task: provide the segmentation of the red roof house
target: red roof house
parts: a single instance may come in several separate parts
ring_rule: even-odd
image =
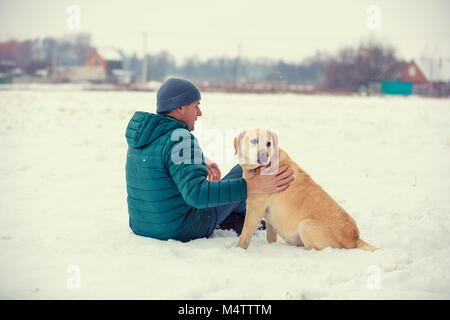
[[[411,82],[414,84],[421,84],[428,83],[428,81],[421,70],[419,68],[414,61],[415,60],[411,60],[411,61],[404,69],[400,81],[407,82]]]

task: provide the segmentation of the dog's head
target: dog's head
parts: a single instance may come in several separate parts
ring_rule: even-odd
[[[262,129],[254,129],[252,130],[247,130],[240,133],[239,136],[234,139],[235,154],[238,154],[239,162],[241,166],[247,170],[256,170],[262,168],[267,168],[269,167],[278,169],[278,159],[279,155],[278,142],[278,137],[273,131]]]

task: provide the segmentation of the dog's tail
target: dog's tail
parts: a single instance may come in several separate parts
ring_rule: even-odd
[[[375,247],[367,243],[361,239],[358,239],[356,243],[356,248],[359,248],[364,250],[373,252],[380,249],[380,248]]]

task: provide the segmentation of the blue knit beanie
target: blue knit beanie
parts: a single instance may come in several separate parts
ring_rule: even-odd
[[[157,108],[156,112],[160,114],[162,113],[166,113],[201,99],[200,91],[193,83],[187,80],[176,78],[169,78],[159,89],[157,93]]]

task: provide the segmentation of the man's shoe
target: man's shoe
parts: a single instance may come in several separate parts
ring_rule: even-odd
[[[245,219],[245,214],[232,212],[218,227],[217,225],[216,229],[225,230],[230,230],[235,231],[239,236],[242,231]]]
[[[245,214],[232,212],[216,229],[225,230],[230,230],[234,231],[239,235],[241,234],[243,227],[245,219]],[[257,230],[266,230],[266,225],[264,220],[262,220]]]

